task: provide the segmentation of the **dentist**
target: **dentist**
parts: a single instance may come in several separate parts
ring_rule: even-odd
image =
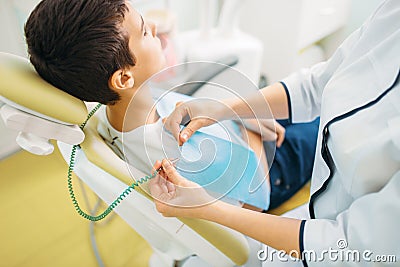
[[[279,119],[289,118],[294,122],[308,122],[320,115],[320,125],[313,173],[311,181],[311,196],[307,209],[294,215],[280,217],[247,210],[213,199],[196,184],[179,175],[167,159],[155,164],[155,170],[161,166],[163,170],[151,183],[150,188],[158,210],[165,216],[192,217],[210,220],[234,229],[269,246],[301,258],[305,266],[356,266],[370,264],[378,265],[376,256],[393,255],[400,261],[400,233],[399,229],[400,213],[400,6],[399,0],[388,0],[383,2],[362,27],[349,36],[328,61],[316,65],[309,69],[303,69],[289,76],[281,82],[262,89],[260,93],[246,99],[254,108],[258,101],[267,101],[275,117]],[[244,103],[226,99],[224,107],[211,103],[193,101],[179,105],[165,121],[165,125],[182,145],[195,131],[218,120],[231,119],[235,113],[243,118],[249,117],[252,112]],[[321,258],[328,249],[359,251],[361,260]],[[192,118],[190,124],[180,132],[179,124],[187,114]],[[317,259],[306,259],[302,257],[304,251],[315,251]],[[188,203],[210,203],[206,205],[188,205]],[[370,252],[368,258],[363,257],[365,251]]]

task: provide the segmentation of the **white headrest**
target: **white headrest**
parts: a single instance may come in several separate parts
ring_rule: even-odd
[[[20,133],[17,137],[16,141],[22,148],[34,154],[41,155],[47,155],[52,153],[54,149],[53,145],[49,141],[49,139],[59,140],[60,141],[69,144],[79,144],[84,140],[85,136],[82,130],[76,125],[67,125],[66,123],[60,122],[42,115],[39,117],[37,113],[35,115],[18,109],[7,104],[3,104],[0,109],[0,114],[7,127],[14,130],[20,131]],[[10,102],[2,98],[0,99],[4,102]]]

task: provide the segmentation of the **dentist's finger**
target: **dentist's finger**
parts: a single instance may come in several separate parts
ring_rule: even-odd
[[[160,175],[156,175],[154,178],[149,181],[149,185],[150,193],[152,197],[157,197],[161,194],[159,185],[160,183]],[[161,168],[161,162],[157,160],[153,167],[152,172],[153,174],[160,166]]]
[[[179,104],[175,109],[168,117],[163,120],[164,124],[164,127],[173,135],[175,139],[179,142],[180,125],[181,125],[182,121],[184,118],[189,116],[189,114],[188,109],[183,106],[185,105]]]
[[[180,133],[179,138],[179,145],[181,146],[198,130],[204,126],[201,120],[203,119],[192,119],[187,125]]]
[[[171,162],[167,159],[163,159],[162,164],[163,169],[167,177],[168,181],[169,181],[176,185],[180,185],[182,181],[185,181],[185,177],[184,179],[177,171]]]
[[[169,193],[175,192],[176,190],[175,186],[172,182],[168,181],[166,183],[167,188]]]
[[[155,182],[159,183],[160,181],[160,176],[164,178],[164,180],[166,175],[163,170],[162,168],[155,177],[151,180],[150,179],[150,183],[155,183]],[[162,165],[160,161],[158,159],[153,166],[152,171],[152,173],[156,172],[158,169],[162,167]]]
[[[152,174],[153,173],[162,166],[161,162],[158,160],[157,159],[153,166],[152,170]]]

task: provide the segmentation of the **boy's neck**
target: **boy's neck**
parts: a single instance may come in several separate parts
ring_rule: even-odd
[[[106,114],[109,122],[113,128],[121,132],[126,132],[131,131],[143,125],[148,124],[155,123],[159,118],[158,114],[155,108],[153,99],[149,87],[141,87],[140,89],[134,88],[121,94],[120,93],[121,98],[116,104],[112,105],[107,105],[107,110]]]

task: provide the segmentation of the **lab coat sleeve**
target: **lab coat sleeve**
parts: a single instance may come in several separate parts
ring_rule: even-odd
[[[346,210],[338,215],[336,220],[318,219],[303,221],[300,233],[300,246],[305,256],[303,259],[308,266],[321,266],[321,261],[316,260],[324,257],[323,266],[364,266],[368,263],[370,264],[380,256],[383,255],[387,256],[394,255],[400,262],[400,248],[399,244],[400,236],[399,226],[400,210],[400,171],[397,171],[386,185],[378,192],[365,195],[354,201],[352,205]],[[338,251],[330,256],[329,251]],[[342,254],[344,260],[339,260]],[[359,260],[354,259],[358,254]],[[346,260],[348,256],[350,260]]]
[[[323,90],[335,71],[336,71],[346,57],[351,51],[352,47],[358,42],[366,28],[367,28],[376,13],[374,13],[361,27],[350,35],[339,47],[331,57],[327,61],[319,63],[309,68],[303,68],[284,79],[281,82],[285,89],[288,98],[289,112],[289,119],[293,122],[308,122],[313,120],[320,115],[321,98]]]

